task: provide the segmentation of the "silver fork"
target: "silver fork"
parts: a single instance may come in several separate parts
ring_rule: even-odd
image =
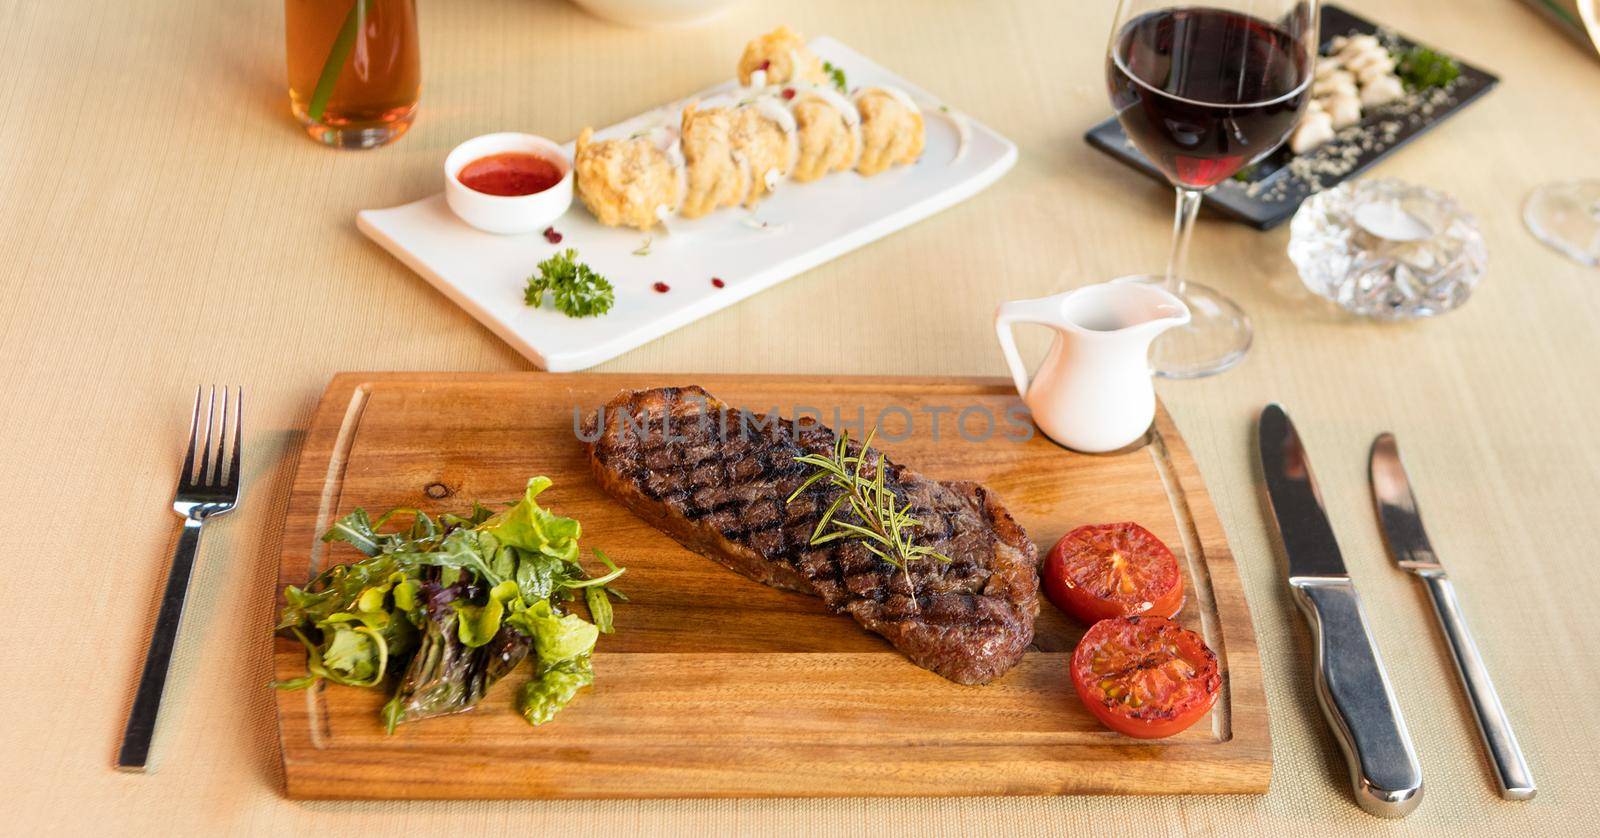
[[[242,388],[237,388],[231,413],[229,387],[222,388],[221,412],[217,412],[217,388],[212,386],[205,398],[205,424],[203,441],[200,432],[203,388],[197,388],[189,446],[173,503],[174,511],[184,519],[132,710],[126,724],[117,764],[119,770],[141,772],[145,770],[202,529],[207,519],[230,512],[237,503],[240,484],[240,458],[242,431]]]

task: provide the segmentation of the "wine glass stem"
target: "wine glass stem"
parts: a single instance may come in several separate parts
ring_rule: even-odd
[[[1202,191],[1178,186],[1176,190],[1177,196],[1171,249],[1165,275],[1165,288],[1180,299],[1184,297],[1185,285],[1184,274],[1189,244],[1202,197]]]

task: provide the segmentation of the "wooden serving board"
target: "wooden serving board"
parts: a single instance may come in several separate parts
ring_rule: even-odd
[[[971,379],[651,375],[346,373],[333,378],[308,433],[289,503],[279,584],[304,584],[318,569],[359,557],[345,545],[324,546],[317,538],[333,520],[359,506],[375,512],[397,506],[466,511],[474,500],[515,500],[530,476],[545,474],[555,481],[540,501],[582,522],[584,547],[599,547],[629,569],[619,584],[632,601],[616,605],[616,634],[602,637],[593,659],[597,680],[550,723],[533,729],[514,711],[512,696],[530,666],[501,681],[474,712],[407,725],[387,737],[377,717],[385,692],[332,686],[276,695],[288,795],[297,798],[531,798],[950,795],[1100,793],[1260,793],[1268,787],[1271,753],[1257,648],[1234,560],[1197,470],[1168,415],[1160,414],[1146,446],[1106,457],[1069,453],[1039,436],[1016,442],[1025,425],[998,423],[985,440],[985,418],[1022,410],[1008,380]],[[764,587],[685,549],[605,497],[588,473],[573,421],[622,389],[696,383],[733,405],[790,416],[811,408],[836,427],[881,424],[880,448],[932,478],[980,480],[997,492],[1042,550],[1080,523],[1136,520],[1163,538],[1181,559],[1189,598],[1179,619],[1204,635],[1223,663],[1223,690],[1215,711],[1193,728],[1167,741],[1126,739],[1099,726],[1074,696],[1067,660],[1083,629],[1042,600],[1034,648],[1013,671],[985,687],[959,686],[912,664],[881,639],[811,597]],[[304,673],[304,649],[280,637],[275,644],[275,674],[285,679]]]

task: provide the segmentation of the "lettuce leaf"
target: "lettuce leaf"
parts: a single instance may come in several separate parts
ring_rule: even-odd
[[[538,495],[551,486],[549,477],[540,476],[531,479],[527,485],[524,498],[511,508],[480,525],[480,530],[494,537],[499,544],[571,562],[576,561],[578,553],[578,540],[581,534],[581,525],[574,519],[556,515],[540,507],[536,500]]]
[[[339,682],[356,686],[372,686],[381,680],[387,660],[387,648],[381,636],[376,630],[364,626],[335,628],[326,649],[322,651],[322,663],[331,675],[337,675]]]
[[[480,702],[493,684],[513,670],[526,658],[532,646],[531,639],[502,625],[487,642],[476,648],[467,645],[461,625],[463,610],[457,607],[468,586],[462,584],[446,587],[424,582],[422,591],[425,601],[426,625],[424,638],[409,663],[393,698],[383,711],[383,720],[391,734],[397,724],[470,710]]]
[[[523,498],[498,514],[477,503],[468,514],[442,513],[436,520],[417,509],[396,508],[375,519],[359,508],[337,521],[322,540],[348,543],[364,556],[360,561],[331,567],[303,587],[286,586],[276,629],[306,647],[306,675],[275,684],[280,689],[301,689],[323,682],[370,688],[391,680],[395,690],[380,717],[390,732],[400,723],[469,710],[482,700],[492,685],[534,654],[535,676],[517,692],[517,708],[533,725],[548,720],[593,680],[591,655],[600,634],[614,631],[611,601],[628,599],[609,585],[625,571],[598,550],[593,551],[607,571],[592,578],[579,561],[580,522],[542,509],[536,498],[552,484],[545,476],[529,480]],[[583,594],[590,619],[569,612],[564,605]],[[386,529],[397,516],[407,524]]]
[[[356,564],[336,566],[320,575],[304,589],[288,586],[284,593],[285,605],[280,613],[277,629],[287,631],[307,648],[307,676],[279,683],[279,688],[294,689],[310,687],[323,679],[350,686],[374,686],[384,679],[390,657],[407,654],[416,644],[416,618],[412,608],[402,605],[408,592],[406,577],[392,556],[379,556]]]
[[[506,624],[532,638],[535,653],[543,664],[551,664],[588,654],[598,640],[599,628],[575,614],[557,614],[548,600],[541,600],[505,619]]]
[[[457,602],[452,603],[458,614],[458,632],[460,641],[469,648],[481,647],[490,642],[501,629],[502,619],[507,609],[507,603],[520,597],[516,581],[507,580],[495,586],[489,593],[487,602],[482,605],[474,605]]]
[[[574,698],[579,690],[593,683],[593,671],[589,654],[549,664],[541,662],[536,666],[535,677],[520,688],[516,700],[518,710],[529,723],[536,726],[549,721]]]

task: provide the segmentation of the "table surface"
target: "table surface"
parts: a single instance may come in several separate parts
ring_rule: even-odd
[[[1285,255],[1286,235],[1203,218],[1194,240],[1192,274],[1238,298],[1256,319],[1256,347],[1242,367],[1214,379],[1159,386],[1199,462],[1242,568],[1266,670],[1276,760],[1271,793],[1258,797],[312,804],[283,800],[266,654],[285,503],[305,424],[326,381],[339,369],[518,370],[529,364],[354,229],[356,210],[402,203],[437,191],[445,151],[467,136],[508,128],[567,138],[728,77],[742,41],[780,21],[839,38],[1014,138],[1022,150],[1016,170],[975,199],[602,366],[614,371],[1004,374],[987,315],[998,302],[1160,267],[1169,232],[1169,193],[1086,147],[1080,135],[1107,113],[1101,62],[1112,2],[904,0],[744,3],[712,25],[669,33],[627,29],[591,19],[560,0],[422,2],[425,91],[419,124],[394,147],[363,153],[329,151],[306,140],[287,112],[279,3],[0,1],[0,291],[7,430],[0,451],[17,538],[3,635],[12,641],[0,706],[10,718],[0,756],[16,832],[157,831],[524,834],[551,824],[608,834],[695,834],[736,832],[1103,834],[1107,831],[1273,833],[1315,820],[1328,833],[1554,830],[1600,807],[1600,727],[1589,698],[1600,691],[1600,650],[1579,614],[1600,598],[1600,570],[1589,552],[1600,537],[1600,439],[1586,423],[1600,407],[1600,274],[1543,249],[1521,226],[1521,199],[1543,181],[1596,173],[1600,66],[1524,6],[1500,0],[1354,1],[1351,7],[1501,74],[1501,88],[1381,165],[1377,173],[1448,189],[1478,216],[1490,247],[1490,273],[1468,306],[1437,321],[1388,327],[1349,320],[1303,292]],[[1399,824],[1367,817],[1351,805],[1342,761],[1312,699],[1306,631],[1287,597],[1254,474],[1253,417],[1271,399],[1290,407],[1313,455],[1324,495],[1414,735],[1429,789],[1419,811]],[[195,382],[242,383],[248,392],[247,489],[240,510],[207,532],[149,775],[119,775],[111,767],[176,531],[167,509]],[[1369,506],[1364,455],[1381,430],[1398,433],[1433,533],[1541,786],[1537,801],[1506,804],[1494,795],[1474,729],[1419,587],[1388,566]]]

